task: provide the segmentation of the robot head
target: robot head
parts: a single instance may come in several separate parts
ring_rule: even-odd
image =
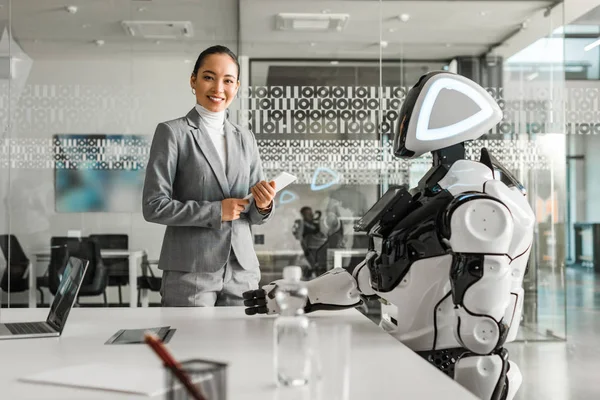
[[[447,72],[431,72],[421,77],[417,83],[408,93],[400,111],[398,130],[394,140],[394,155],[403,158],[416,158],[425,153],[448,147],[469,140],[477,139],[502,120],[502,112],[498,105],[485,89],[471,80],[460,75]]]

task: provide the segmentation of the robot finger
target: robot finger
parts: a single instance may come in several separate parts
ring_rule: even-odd
[[[245,314],[248,315],[255,315],[257,313],[257,309],[256,307],[253,307],[245,309]]]
[[[266,314],[268,313],[268,309],[267,306],[262,306],[258,307],[250,307],[245,309],[245,314],[248,315],[262,314]]]
[[[244,292],[242,295],[244,299],[248,300],[256,298],[265,298],[266,294],[264,290],[262,289],[258,289],[256,290],[252,290]]]
[[[248,307],[259,306],[264,306],[267,304],[267,300],[264,298],[257,298],[253,299],[248,299],[244,300],[244,306]]]
[[[266,314],[268,313],[268,309],[267,306],[260,306],[262,307],[257,307],[256,309],[259,314]]]

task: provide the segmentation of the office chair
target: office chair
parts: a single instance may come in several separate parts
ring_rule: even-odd
[[[141,305],[141,290],[144,289],[150,290],[156,292],[160,291],[162,283],[162,277],[156,277],[153,272],[151,267],[151,263],[145,254],[142,261],[142,276],[137,277],[138,295],[138,305]],[[150,276],[146,273],[149,272]]]
[[[122,291],[121,287],[129,283],[129,257],[109,258],[102,257],[102,261],[107,269],[108,277],[108,286],[118,286],[119,305],[123,305],[122,296]],[[128,235],[124,234],[92,234],[89,237],[99,243],[101,249],[124,250],[128,250]]]
[[[82,259],[88,260],[89,264],[77,297],[94,296],[103,295],[104,305],[108,305],[106,294],[106,289],[108,281],[107,271],[102,262],[100,254],[100,247],[96,241],[87,237],[79,239],[75,238],[53,237],[51,240],[51,258],[48,270],[49,291],[55,296],[59,283],[59,277],[70,255]]]
[[[0,281],[0,287],[3,291],[13,293],[25,291],[29,289],[28,283],[27,272],[34,273],[31,267],[31,262],[25,254],[20,244],[15,235],[4,234],[0,236],[0,248],[7,262],[7,268]],[[43,303],[43,294],[39,288],[40,293]]]

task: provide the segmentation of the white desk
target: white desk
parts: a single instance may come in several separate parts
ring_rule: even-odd
[[[343,257],[362,255],[362,256],[366,256],[368,249],[340,249],[337,248],[333,249],[328,249],[328,261],[331,257],[331,254],[333,254],[333,268],[342,268],[343,264],[342,263]]]
[[[137,285],[138,269],[141,265],[143,256],[146,254],[146,250],[123,250],[101,249],[101,254],[102,258],[122,258],[127,257],[129,261],[129,277],[130,307],[136,308],[138,300]],[[36,263],[33,263],[33,267],[29,276],[29,308],[36,308],[36,279],[37,275],[36,271],[37,265],[43,262],[49,262],[50,258],[50,248],[42,250],[35,251]],[[148,297],[147,290],[143,289],[141,293],[141,300],[142,306],[148,306]]]
[[[285,256],[289,257],[298,256],[304,256],[304,254],[303,250],[287,249],[280,249],[278,250],[256,250],[255,252],[257,256],[281,256],[285,257]]]
[[[95,362],[126,363],[143,366],[160,365],[157,357],[144,345],[103,345],[105,341],[119,329],[170,325],[177,330],[168,346],[177,359],[202,358],[223,361],[229,364],[227,376],[228,400],[281,400],[287,397],[277,397],[273,379],[272,356],[272,316],[246,316],[242,307],[221,308],[139,308],[135,310],[128,308],[74,308],[61,338],[0,340],[0,398],[14,400],[30,399],[93,400],[147,399],[145,397],[100,391],[69,388],[20,382],[18,378],[56,368]],[[349,322],[352,328],[350,399],[363,399],[476,400],[469,392],[386,333],[354,309],[338,312],[322,312],[308,315],[318,323]],[[2,309],[2,323],[45,318],[47,311],[40,309]]]

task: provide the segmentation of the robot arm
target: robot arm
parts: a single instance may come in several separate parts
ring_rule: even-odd
[[[512,278],[509,253],[514,231],[514,222],[510,211],[506,205],[497,198],[484,193],[458,195],[449,205],[443,219],[443,230],[442,234],[452,250],[453,259],[450,271],[451,292],[457,318],[455,329],[455,337],[469,352],[455,364],[455,380],[482,399],[510,399],[520,384],[520,372],[514,363],[508,361],[508,352],[503,347],[509,331],[505,316],[511,304],[511,290]]]
[[[450,272],[453,302],[455,306],[458,321],[455,333],[457,339],[466,348],[476,354],[488,354],[502,346],[508,332],[508,327],[503,318],[510,301],[511,280],[509,251],[514,229],[513,219],[507,206],[496,198],[483,193],[462,194],[455,198],[448,207],[444,217],[444,235],[453,253],[453,260]]]
[[[365,260],[355,267],[352,273],[343,268],[335,268],[312,280],[305,282],[308,292],[308,299],[304,309],[306,313],[321,310],[338,310],[356,307],[363,303],[361,296],[374,295],[370,283],[370,274]],[[244,298],[245,311],[247,315],[262,314],[274,314],[279,313],[279,308],[275,300],[278,281],[275,281],[257,290],[248,291],[243,294]]]

